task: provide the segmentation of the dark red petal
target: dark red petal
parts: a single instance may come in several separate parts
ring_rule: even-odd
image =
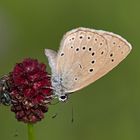
[[[52,90],[48,88],[44,88],[46,89],[42,89],[41,92],[43,95],[47,95],[48,96],[52,95]]]

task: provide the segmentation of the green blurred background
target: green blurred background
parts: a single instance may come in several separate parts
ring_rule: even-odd
[[[0,2],[0,75],[5,74],[12,70],[15,63],[23,60],[23,58],[28,57],[36,58],[47,64],[47,60],[44,54],[44,48],[50,48],[58,50],[59,44],[63,34],[69,30],[80,26],[111,31],[119,34],[126,38],[132,44],[133,49],[130,55],[116,68],[104,77],[86,88],[72,95],[67,103],[62,103],[50,106],[45,119],[35,125],[35,128],[37,140],[78,140],[76,139],[85,140],[140,140],[140,84],[139,80],[140,76],[140,38],[140,0],[68,0],[2,0]],[[17,122],[14,117],[14,113],[10,112],[8,107],[0,106],[0,140],[27,140],[26,126],[25,124]],[[72,114],[72,106],[74,110],[74,122],[71,124]],[[53,120],[52,117],[56,113],[58,113],[57,117]]]

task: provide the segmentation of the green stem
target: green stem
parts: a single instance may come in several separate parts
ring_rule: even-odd
[[[28,123],[28,140],[35,140],[34,132],[33,128],[33,124]]]

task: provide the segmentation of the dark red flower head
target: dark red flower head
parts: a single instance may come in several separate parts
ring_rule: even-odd
[[[16,64],[13,70],[10,75],[10,81],[11,93],[10,93],[12,100],[12,105],[11,110],[16,113],[16,116],[17,120],[22,121],[26,123],[34,123],[41,120],[43,117],[44,119],[44,113],[48,111],[48,104],[49,104],[51,100],[51,96],[52,92],[50,88],[49,87],[51,86],[50,77],[49,78],[47,71],[46,73],[46,68],[45,64],[41,63],[40,64],[37,60],[28,58],[29,59],[26,59],[21,63]]]

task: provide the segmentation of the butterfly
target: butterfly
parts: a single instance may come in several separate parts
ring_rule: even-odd
[[[131,44],[126,41],[125,39],[118,35],[113,33],[101,30],[98,30],[80,27],[67,32],[64,36],[61,42],[59,51],[57,52],[53,50],[49,49],[45,49],[45,54],[48,58],[49,64],[51,68],[52,75],[51,80],[53,92],[54,96],[60,100],[58,101],[65,101],[68,99],[68,95],[72,93],[85,87],[94,82],[106,74],[119,64],[130,52],[132,48]]]

